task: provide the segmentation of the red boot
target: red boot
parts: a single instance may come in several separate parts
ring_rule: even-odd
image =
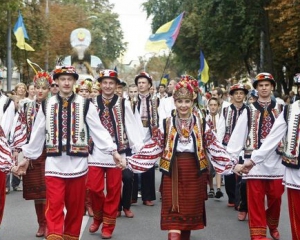
[[[89,216],[91,217],[95,216],[94,215],[91,204],[91,200],[90,193],[89,189],[86,189],[85,202],[85,212],[87,211]]]
[[[174,232],[169,232],[168,235],[168,240],[181,240],[181,236],[180,233]]]
[[[39,226],[38,230],[36,234],[36,237],[41,237],[45,236],[46,226],[45,209],[45,204],[43,203],[36,203],[35,201],[35,207],[37,218],[37,219]]]
[[[100,220],[96,220],[94,217],[93,223],[90,225],[89,230],[90,233],[95,233],[99,228],[101,224],[101,221]]]
[[[190,240],[191,231],[189,230],[185,230],[181,231],[181,240]]]

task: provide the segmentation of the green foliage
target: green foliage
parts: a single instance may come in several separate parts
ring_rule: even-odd
[[[28,34],[30,39],[25,41],[35,49],[35,52],[27,52],[20,50],[16,47],[16,40],[12,31],[12,44],[13,58],[18,67],[23,66],[27,71],[26,62],[26,58],[29,58],[43,68],[45,64],[46,52],[48,53],[49,70],[53,69],[57,57],[69,55],[73,52],[70,43],[70,37],[71,31],[77,28],[82,27],[88,28],[91,32],[92,36],[92,42],[90,48],[90,53],[101,58],[107,66],[117,58],[125,49],[126,45],[123,41],[123,33],[121,29],[117,14],[112,11],[113,7],[108,0],[48,0],[49,6],[49,18],[45,15],[46,4],[46,0],[34,0],[30,1],[14,0],[6,1],[0,0],[0,57],[3,61],[6,56],[7,11],[11,10],[11,15],[12,29],[17,20],[19,9],[22,13],[23,17]]]
[[[285,64],[290,71],[293,71],[292,75],[300,69],[295,67],[299,64],[300,57],[298,46],[300,36],[299,31],[300,18],[298,13],[300,9],[298,1],[280,0],[259,0],[255,1],[249,0],[185,0],[181,1],[163,0],[149,0],[143,4],[143,6],[148,15],[153,17],[152,27],[154,32],[157,28],[175,17],[181,12],[185,11],[185,15],[180,32],[173,50],[175,54],[172,64],[176,64],[179,73],[185,71],[196,74],[199,67],[199,56],[200,48],[203,52],[210,67],[210,77],[216,81],[235,76],[239,79],[242,74],[254,72],[254,70],[261,71],[271,71],[278,80],[282,77],[282,65]],[[262,69],[259,68],[260,64],[260,54],[261,32],[265,32],[264,43],[264,60]]]

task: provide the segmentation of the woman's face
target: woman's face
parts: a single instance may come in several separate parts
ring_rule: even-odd
[[[19,97],[24,98],[26,94],[26,89],[25,85],[21,84],[23,85],[19,85],[16,90],[16,95],[21,96]]]
[[[28,88],[28,92],[29,96],[34,97],[36,93],[35,94],[35,89],[34,85],[30,85]]]
[[[194,102],[190,99],[177,99],[179,100],[175,100],[175,104],[176,110],[177,113],[180,118],[188,118],[190,116],[193,103]]]
[[[36,89],[36,94],[37,92],[36,99],[40,102],[46,99],[49,93],[49,87],[45,86],[37,86]]]

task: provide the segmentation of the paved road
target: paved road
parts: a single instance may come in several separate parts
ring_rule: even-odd
[[[207,220],[207,226],[204,230],[194,231],[193,230],[191,240],[249,240],[248,221],[243,222],[237,221],[237,212],[226,206],[227,202],[227,198],[225,197],[218,201],[210,199],[206,202]],[[160,209],[159,192],[154,207],[143,206],[141,200],[136,204],[132,206],[132,210],[135,214],[135,218],[129,219],[123,216],[117,219],[117,226],[113,235],[113,239],[118,240],[163,240],[167,239],[167,231],[160,231]],[[0,240],[31,240],[36,239],[35,234],[37,227],[36,218],[34,212],[33,202],[23,200],[21,192],[12,192],[7,195],[5,212],[4,217],[0,231]],[[284,194],[279,228],[282,240],[290,240],[291,238],[288,214],[286,193]],[[81,240],[93,240],[100,239],[100,232],[92,235],[88,232],[88,228],[92,221],[90,217],[84,216],[83,220]],[[160,173],[156,171],[157,186],[159,185]]]

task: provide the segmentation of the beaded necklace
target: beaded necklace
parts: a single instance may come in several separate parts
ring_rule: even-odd
[[[179,140],[182,144],[187,145],[189,142],[190,144],[190,135],[191,135],[194,123],[194,119],[192,115],[188,118],[179,118],[177,114],[175,117],[175,125],[179,136]]]

